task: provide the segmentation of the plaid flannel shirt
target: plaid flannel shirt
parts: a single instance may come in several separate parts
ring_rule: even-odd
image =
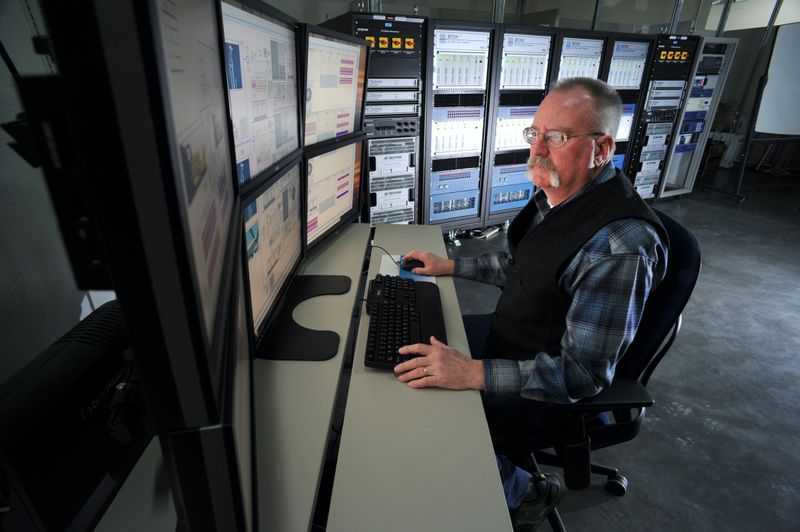
[[[553,356],[546,352],[532,353],[530,360],[491,359],[491,353],[484,353],[485,394],[517,394],[533,400],[555,403],[571,403],[583,397],[595,395],[612,381],[617,361],[634,338],[647,296],[660,282],[666,270],[666,248],[652,225],[638,219],[629,218],[615,221],[602,228],[584,244],[565,269],[559,280],[559,286],[573,298],[566,317],[566,330],[562,338],[560,356]],[[454,275],[500,286],[505,284],[509,258],[507,252],[494,252],[475,258],[456,258]],[[533,227],[546,217],[551,209],[542,190],[538,190],[533,199],[538,211],[532,223]],[[614,167],[609,163],[598,176],[566,202],[615,176]]]

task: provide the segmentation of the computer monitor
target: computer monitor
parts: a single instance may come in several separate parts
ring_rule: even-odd
[[[252,330],[255,337],[255,353],[258,358],[285,360],[323,360],[335,355],[340,337],[334,332],[305,329],[293,320],[293,309],[304,300],[318,295],[343,293],[350,289],[350,279],[346,277],[317,275],[296,275],[303,256],[304,226],[303,208],[305,196],[302,177],[303,159],[299,157],[247,195],[243,202],[242,214],[248,294]]]
[[[649,46],[649,42],[625,41],[615,41],[614,48],[610,64],[608,78],[608,84],[618,90],[639,90],[646,68]]]
[[[319,244],[346,222],[352,221],[359,212],[364,135],[350,140],[344,144],[329,144],[307,153],[305,157],[306,179],[306,219],[305,242],[306,253]]]
[[[261,2],[246,2],[242,5],[247,11],[224,2],[221,5],[224,35],[225,70],[227,79],[228,97],[235,148],[237,181],[241,187],[261,173],[274,171],[273,165],[300,148],[300,95],[297,74],[297,25],[293,20]]]
[[[166,124],[165,132],[168,140],[176,184],[177,210],[180,215],[186,244],[207,346],[211,345],[220,329],[224,263],[233,214],[235,190],[232,170],[227,106],[221,62],[221,40],[218,32],[216,6],[199,6],[181,0],[154,10],[153,30],[161,85],[161,101]]]
[[[564,36],[562,43],[561,55],[558,73],[558,80],[574,77],[587,77],[597,79],[599,75],[604,43],[603,39],[580,38]]]
[[[304,142],[306,147],[333,138],[337,138],[361,130],[367,58],[369,44],[365,41],[314,26],[307,26],[305,44],[306,65],[305,76]]]
[[[624,104],[622,111],[619,127],[615,136],[615,142],[626,142],[629,140],[632,128],[636,110],[636,104]]]
[[[258,336],[268,323],[271,313],[279,298],[285,291],[302,257],[303,236],[302,231],[303,220],[302,213],[303,198],[301,172],[301,159],[297,158],[293,163],[271,178],[245,200],[243,204],[243,227],[251,311],[254,333]]]

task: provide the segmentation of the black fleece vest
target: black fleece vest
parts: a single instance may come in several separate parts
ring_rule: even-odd
[[[560,355],[561,339],[565,331],[567,314],[571,301],[570,295],[559,287],[558,281],[566,267],[583,245],[605,226],[616,220],[627,218],[640,218],[654,226],[666,246],[669,241],[665,229],[653,211],[636,193],[628,179],[618,171],[616,176],[564,204],[554,207],[546,217],[532,229],[528,230],[537,211],[534,201],[530,201],[510,225],[507,236],[512,256],[506,283],[491,321],[487,355],[492,358],[529,359],[539,352],[544,351],[556,356]]]

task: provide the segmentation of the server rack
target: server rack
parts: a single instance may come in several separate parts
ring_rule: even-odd
[[[422,223],[440,225],[444,232],[483,227],[482,209],[486,166],[486,139],[494,136],[494,115],[491,84],[496,68],[490,68],[496,34],[500,28],[497,24],[439,20],[430,20],[428,27],[428,43],[425,100],[430,103],[425,108],[424,154],[422,196],[426,198],[422,206]]]
[[[697,57],[697,52],[701,38],[696,36],[659,35],[656,41],[653,61],[648,72],[647,87],[642,118],[638,123],[625,172],[633,183],[638,193],[645,199],[654,199],[659,189],[666,165],[666,161],[682,107],[686,98],[688,85]]]
[[[482,218],[484,226],[499,224],[509,221],[526,205],[533,195],[533,185],[527,174],[527,163],[530,147],[523,139],[522,130],[530,125],[550,82],[556,37],[555,31],[547,28],[534,28],[527,26],[503,25],[497,33],[493,63],[495,70],[493,81],[492,101],[496,103],[494,110],[493,134],[487,136],[487,141]]]
[[[624,170],[633,145],[631,141],[635,134],[642,115],[648,66],[652,61],[654,50],[655,36],[616,33],[609,36],[609,60],[605,62],[601,78],[617,90],[623,103],[623,112],[619,129],[615,137],[616,147],[612,162],[619,170]]]
[[[422,134],[423,83],[427,20],[421,17],[362,13],[346,13],[320,25],[367,40],[371,45],[364,110],[364,130],[367,134],[367,162],[366,197],[362,217],[371,224],[388,223],[412,224],[418,221],[419,154]]]
[[[698,60],[692,76],[692,85],[685,105],[677,122],[681,125],[671,151],[660,187],[658,197],[666,197],[688,193],[692,191],[698,169],[702,161],[705,146],[710,134],[710,130],[736,50],[738,39],[709,37],[704,38]]]

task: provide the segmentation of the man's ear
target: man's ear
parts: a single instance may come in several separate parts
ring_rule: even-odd
[[[606,163],[611,157],[615,148],[615,143],[613,137],[609,135],[605,135],[596,140],[595,147],[594,162],[596,166],[600,166]]]

